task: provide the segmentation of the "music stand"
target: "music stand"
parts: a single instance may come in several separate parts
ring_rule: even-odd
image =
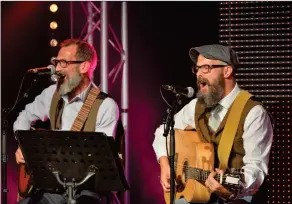
[[[51,130],[35,130],[31,131],[25,130],[16,131],[16,137],[19,143],[20,148],[23,154],[27,167],[32,179],[33,185],[36,189],[41,189],[50,192],[59,192],[65,189],[67,191],[68,203],[75,203],[74,196],[77,186],[80,191],[84,189],[97,192],[124,191],[129,189],[123,170],[121,162],[117,152],[114,147],[114,138],[106,136],[104,133],[98,132],[53,131]]]

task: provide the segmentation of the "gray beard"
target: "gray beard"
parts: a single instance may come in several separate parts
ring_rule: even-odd
[[[65,82],[60,82],[60,84],[58,84],[58,92],[61,96],[64,95],[65,95],[71,92],[77,87],[79,86],[82,80],[82,77],[79,72],[75,71],[76,75],[74,77],[70,78]]]
[[[211,108],[215,107],[222,98],[224,94],[224,82],[220,76],[219,80],[215,81],[215,83],[209,85],[209,88],[207,93],[203,93],[199,90],[197,93],[197,97],[199,102],[204,104],[206,108]]]

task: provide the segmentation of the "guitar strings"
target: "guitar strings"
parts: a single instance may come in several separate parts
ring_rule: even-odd
[[[200,177],[206,177],[206,179],[211,172],[207,170],[204,170],[199,168],[191,167],[187,167],[183,165],[178,165],[180,164],[176,165],[177,172],[178,171],[182,171],[187,175],[196,175]],[[220,178],[220,174],[218,174],[214,176],[218,178],[219,180]],[[227,177],[227,175],[222,175],[223,179],[226,179]],[[183,171],[184,169],[188,171],[187,172]]]
[[[175,164],[175,168],[179,170],[187,169],[188,170],[193,172],[194,171],[200,171],[204,173],[204,172],[209,174],[210,173],[212,172],[209,170],[203,170],[205,169],[195,167],[187,166],[179,164]]]

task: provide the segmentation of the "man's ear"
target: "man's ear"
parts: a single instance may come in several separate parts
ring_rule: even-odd
[[[232,76],[233,70],[234,69],[230,66],[226,66],[225,68],[224,66],[224,74],[223,72],[224,76],[223,74],[224,78],[228,78]]]
[[[86,61],[82,63],[79,68],[79,72],[82,74],[88,73],[90,67],[90,63],[87,61]]]

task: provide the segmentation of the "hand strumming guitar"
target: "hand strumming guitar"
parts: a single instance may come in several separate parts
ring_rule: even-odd
[[[24,163],[25,163],[25,161],[21,150],[19,146],[16,152],[15,151],[16,162],[17,164]]]
[[[161,171],[160,182],[164,191],[169,192],[170,190],[170,167],[168,159],[166,156],[162,156],[159,160]]]
[[[221,198],[228,199],[229,199],[232,194],[230,191],[225,188],[218,182],[214,178],[216,174],[222,174],[223,176],[224,171],[217,168],[216,167],[215,171],[211,172],[208,177],[205,183],[205,186],[208,188],[209,192],[214,193],[221,197]]]

